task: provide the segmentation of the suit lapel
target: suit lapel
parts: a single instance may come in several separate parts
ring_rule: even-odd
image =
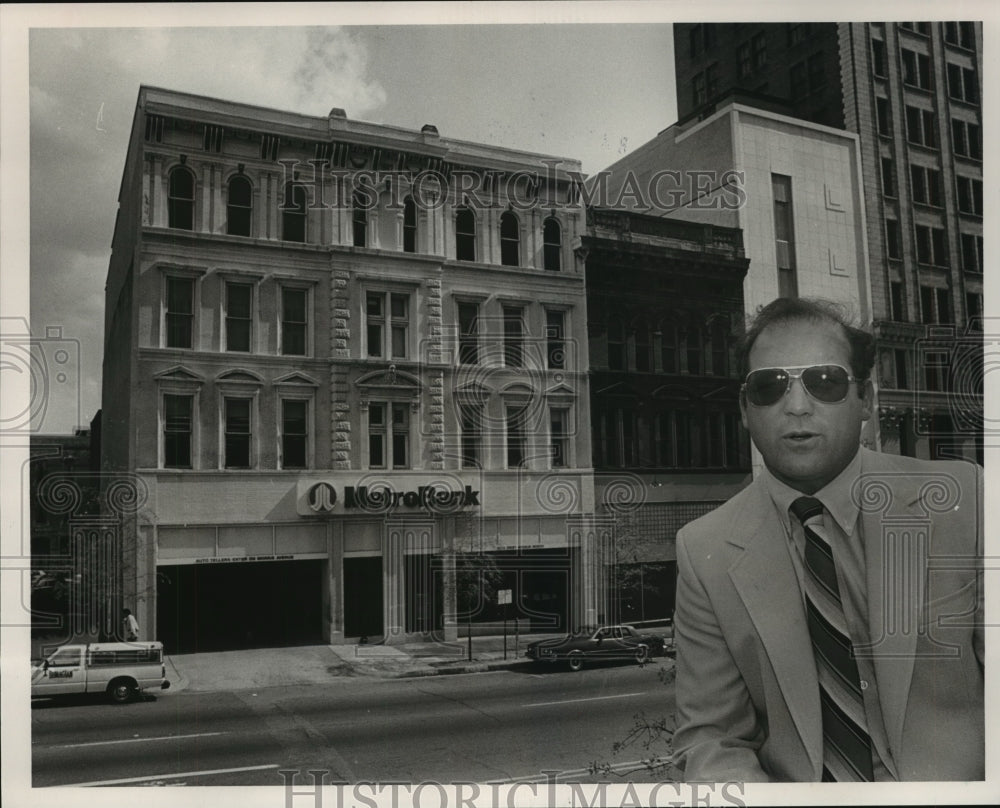
[[[781,692],[817,774],[822,766],[822,735],[818,686],[799,584],[789,554],[790,550],[773,504],[763,485],[757,481],[754,485],[756,499],[740,516],[740,523],[732,525],[730,542],[744,548],[744,552],[730,568],[729,575],[752,620],[769,659]]]
[[[914,665],[920,617],[925,599],[925,575],[932,523],[918,501],[915,482],[897,473],[879,480],[883,486],[887,478],[892,484],[890,498],[884,508],[864,508],[861,513],[867,573],[868,619],[871,644],[869,649],[857,649],[859,654],[868,653],[873,659],[884,723],[891,749],[901,748],[903,725]],[[880,473],[877,461],[862,474],[874,482]]]

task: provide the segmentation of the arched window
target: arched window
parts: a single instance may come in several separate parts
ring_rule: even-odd
[[[545,221],[543,227],[543,265],[545,270],[556,271],[561,271],[561,226],[556,218],[550,216]]]
[[[299,242],[306,242],[306,196],[305,189],[300,185],[290,183],[285,186],[284,204],[282,208],[282,237],[284,241]]]
[[[193,231],[194,213],[194,193],[195,187],[194,176],[188,169],[178,166],[171,171],[169,177],[168,202],[168,227]]]
[[[469,209],[464,207],[457,210],[455,220],[456,244],[456,259],[463,261],[476,261],[476,221],[475,214]]]
[[[518,219],[514,213],[507,211],[502,214],[500,218],[501,264],[508,266],[519,266],[520,258],[520,229]]]
[[[361,193],[357,191],[352,195],[352,236],[353,246],[358,247],[367,247],[368,223],[367,208],[365,202],[366,197]]]
[[[404,201],[403,230],[403,246],[404,252],[411,253],[416,253],[417,233],[417,212],[415,203],[412,196],[407,196]]]
[[[227,233],[231,235],[251,236],[252,192],[252,185],[246,177],[238,175],[230,179],[228,186],[227,211]]]
[[[676,325],[673,321],[666,319],[660,322],[661,358],[662,369],[664,373],[677,373],[679,365],[677,352],[678,348],[677,331]]]
[[[608,366],[610,370],[625,370],[626,349],[624,323],[620,317],[613,316],[608,319],[607,338]]]
[[[650,372],[653,370],[652,363],[652,348],[648,324],[645,319],[640,318],[635,321],[633,326],[634,330],[635,370],[642,372]]]

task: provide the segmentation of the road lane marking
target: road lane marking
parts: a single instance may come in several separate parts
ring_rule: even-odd
[[[592,701],[622,698],[645,695],[645,692],[635,692],[633,693],[618,694],[606,696],[557,701],[524,704],[523,707],[532,707],[556,705],[586,702]]]
[[[130,783],[140,783],[152,780],[173,779],[184,777],[192,777],[270,769],[277,769],[281,764],[268,764],[255,766],[210,770],[175,773],[157,774],[145,776],[79,783],[63,784],[56,787],[85,787],[115,785]]]
[[[48,748],[56,749],[75,748],[106,745],[125,743],[132,743],[168,740],[186,739],[200,737],[217,736],[227,734],[226,732],[211,732],[204,733],[168,736],[160,736],[144,738],[136,738],[69,744],[53,745]]]

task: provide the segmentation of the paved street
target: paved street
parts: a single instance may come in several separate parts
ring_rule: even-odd
[[[163,692],[148,700],[117,707],[100,701],[36,702],[32,711],[33,785],[282,785],[280,770],[302,770],[298,783],[312,783],[305,770],[328,770],[325,781],[504,781],[543,777],[544,770],[576,774],[571,779],[593,781],[582,773],[593,760],[623,765],[648,754],[639,747],[614,756],[611,744],[625,737],[637,712],[655,717],[673,712],[673,688],[662,683],[656,673],[673,662],[662,658],[644,667],[630,664],[593,667],[575,674],[561,668],[540,671],[524,666],[502,671],[409,679],[343,678],[324,684],[283,686],[224,692]],[[640,771],[622,780],[649,781],[649,773]]]

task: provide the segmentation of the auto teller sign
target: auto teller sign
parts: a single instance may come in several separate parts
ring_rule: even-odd
[[[450,514],[467,507],[480,506],[480,491],[473,489],[471,485],[465,485],[461,488],[452,488],[439,482],[421,485],[409,489],[398,490],[386,482],[378,482],[370,485],[348,485],[343,487],[343,510],[348,511],[356,510],[364,512],[382,513],[400,508],[425,510],[436,514]],[[319,515],[334,513],[339,499],[337,487],[325,480],[311,484],[305,493],[304,503],[309,513]]]

